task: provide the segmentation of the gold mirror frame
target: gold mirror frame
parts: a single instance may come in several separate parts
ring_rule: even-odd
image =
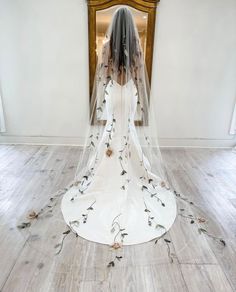
[[[89,39],[89,78],[90,94],[90,98],[91,98],[93,87],[94,78],[96,67],[96,12],[116,5],[127,5],[132,7],[140,11],[144,12],[148,14],[148,18],[147,27],[148,32],[146,42],[146,50],[145,59],[147,70],[148,76],[151,85],[152,62],[153,56],[153,49],[155,28],[156,8],[160,0],[87,0],[88,6],[88,17]]]

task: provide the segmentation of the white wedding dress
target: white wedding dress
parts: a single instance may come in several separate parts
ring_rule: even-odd
[[[151,172],[149,162],[146,158],[142,150],[135,127],[134,120],[137,102],[137,90],[132,78],[126,84],[122,86],[114,80],[110,80],[106,88],[106,110],[107,122],[95,156],[90,161],[90,166],[93,171],[91,176],[85,176],[78,186],[72,186],[64,195],[61,205],[62,212],[66,222],[74,232],[85,239],[100,243],[111,245],[115,243],[120,243],[124,245],[136,244],[146,242],[159,237],[165,233],[172,225],[176,217],[176,203],[174,194],[167,188],[160,184],[161,179]],[[107,140],[113,152],[107,155]],[[128,120],[123,120],[125,116]]]

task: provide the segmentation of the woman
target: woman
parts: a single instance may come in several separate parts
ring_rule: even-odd
[[[129,8],[121,6],[114,14],[105,39],[101,54],[98,61],[92,97],[92,107],[88,134],[78,168],[75,181],[64,195],[61,205],[62,212],[66,222],[75,233],[89,240],[118,247],[122,245],[136,244],[148,241],[161,236],[170,228],[176,218],[176,207],[175,196],[168,186],[157,141],[153,98],[151,98],[144,60],[138,33]]]

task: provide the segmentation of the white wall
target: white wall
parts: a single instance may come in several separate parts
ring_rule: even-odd
[[[228,135],[236,96],[236,0],[231,0],[164,0],[159,5],[157,22],[155,54],[153,75],[154,77],[153,90],[157,94],[159,119],[159,136],[163,138],[165,144],[176,145],[212,145],[219,146],[235,144],[235,137]]]
[[[6,122],[7,132],[0,137],[0,142],[79,143],[87,120],[88,104],[88,57],[87,4],[85,0],[0,0],[0,79]],[[153,95],[157,98],[159,135],[162,145],[232,146],[236,143],[235,137],[228,135],[229,127],[236,95],[236,0],[161,0],[158,10],[153,69]]]
[[[3,136],[0,141],[29,141],[64,142],[65,138],[49,138],[52,137],[74,137],[83,135],[83,124],[85,123],[88,106],[88,62],[87,9],[86,2],[81,0],[10,0],[0,2],[0,76],[6,121],[7,137]],[[50,137],[46,139],[38,138],[34,136]]]

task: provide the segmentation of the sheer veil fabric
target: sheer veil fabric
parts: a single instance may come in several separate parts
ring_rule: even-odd
[[[127,6],[121,6],[114,14],[106,35],[101,53],[98,59],[91,102],[92,103],[88,125],[87,134],[76,173],[75,179],[64,195],[61,202],[61,209],[64,219],[73,232],[88,240],[111,245],[116,244],[128,245],[146,242],[161,236],[172,226],[176,217],[176,205],[175,196],[168,182],[166,172],[161,157],[160,149],[158,145],[154,98],[150,95],[150,88],[138,32],[131,13]]]

